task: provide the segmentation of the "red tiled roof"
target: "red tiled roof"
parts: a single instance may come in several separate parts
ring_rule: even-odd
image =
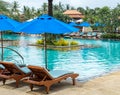
[[[73,14],[69,15],[69,17],[74,18],[84,18],[84,16],[82,15],[74,15],[76,14],[72,15]]]
[[[69,17],[74,18],[84,18],[84,14],[83,16],[82,13],[81,13],[76,10],[68,10],[66,11],[62,14],[69,15]]]
[[[67,10],[62,14],[77,14],[81,15],[83,13],[81,13],[76,10]]]

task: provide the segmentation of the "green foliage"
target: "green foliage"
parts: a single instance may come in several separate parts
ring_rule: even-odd
[[[47,41],[46,43],[47,43],[47,45],[55,45],[55,46],[69,46],[69,43],[70,45],[78,45],[78,42],[75,41],[72,41],[70,42],[62,38],[58,40],[53,40],[51,41],[51,40],[49,42]],[[43,45],[44,44],[44,40],[43,39],[38,40],[36,42],[37,45]],[[50,43],[51,42],[51,43]]]
[[[105,32],[115,32],[117,27],[120,26],[120,20],[118,18],[120,15],[120,4],[118,4],[114,9],[108,8],[110,7],[105,6],[101,8],[90,9],[88,6],[85,11],[85,12],[84,16],[85,14],[85,16],[84,20],[90,22],[92,24],[96,23],[94,22],[100,22],[98,23],[104,24],[104,26],[98,27],[91,27],[94,29],[98,30],[102,32],[104,31]]]
[[[106,39],[120,39],[120,34],[111,33],[107,33],[100,36],[103,38]]]
[[[45,44],[44,43],[44,40],[42,39],[38,40],[37,40],[36,44],[41,45]]]
[[[70,45],[78,45],[78,42],[74,41],[72,41],[71,40]]]
[[[10,3],[3,1],[5,0],[0,0],[0,13],[2,13],[8,15],[9,9],[9,7],[12,5]]]
[[[67,22],[71,20],[71,19],[68,15],[64,15],[63,13],[58,12],[54,12],[54,17],[58,19],[59,20],[64,21],[62,22]]]
[[[66,40],[62,39],[59,40],[54,42],[54,45],[57,46],[68,46],[69,44],[70,43]]]

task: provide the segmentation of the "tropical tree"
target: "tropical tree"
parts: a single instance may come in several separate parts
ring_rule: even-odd
[[[48,14],[51,16],[53,16],[53,3],[52,5],[53,1],[54,0],[48,0]]]
[[[107,32],[111,32],[112,28],[111,30],[112,26],[111,28],[111,22],[112,24],[111,19],[112,13],[109,7],[105,6],[106,7],[101,8],[99,12],[100,23],[104,24],[103,31]]]
[[[40,16],[38,15],[42,14],[41,9],[37,9],[35,15],[36,16]]]
[[[82,13],[83,14],[85,14],[85,9],[81,7],[78,7],[77,10],[78,11]]]
[[[20,10],[19,11],[19,6],[18,2],[14,1],[11,6],[9,13],[12,18],[18,20],[19,20]]]
[[[63,12],[64,10],[64,6],[60,1],[59,4],[57,4],[53,5],[53,12],[57,12],[55,11],[59,12]]]
[[[18,15],[19,13],[19,8],[18,10],[19,6],[18,2],[14,1],[12,5],[12,6],[11,10],[14,15]]]
[[[23,6],[23,13],[25,18],[24,19],[24,20],[28,20],[31,19],[32,15],[31,17],[31,9],[27,6]]]
[[[64,14],[59,12],[55,12],[54,15],[54,17],[62,21],[67,23],[68,22],[72,19],[68,16],[66,15],[64,15]]]
[[[43,3],[42,8],[41,7],[42,14],[48,13],[48,4],[47,3]]]
[[[112,30],[112,32],[115,32],[118,26],[119,27],[120,26],[120,22],[119,18],[120,14],[120,4],[118,4],[117,7],[116,7],[110,11],[112,12],[111,18]]]
[[[8,12],[9,12],[9,8],[11,5],[11,4],[2,0],[0,0],[0,13],[4,14],[9,15]]]

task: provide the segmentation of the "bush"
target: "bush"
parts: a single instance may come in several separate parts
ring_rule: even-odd
[[[41,40],[37,40],[36,44],[38,44],[43,45],[44,44],[44,40],[40,39]]]
[[[72,41],[70,42],[62,38],[58,40],[51,41],[52,43],[51,44],[47,42],[48,45],[63,46],[69,46],[69,44],[72,45],[77,45],[79,44],[75,41]],[[36,44],[41,45],[42,45],[44,44],[44,40],[42,39],[38,40],[37,40]]]
[[[55,46],[68,46],[69,44],[69,42],[63,39],[61,39],[55,42],[54,43]]]
[[[70,45],[78,45],[78,42],[74,41],[72,41],[71,40]]]
[[[111,33],[107,33],[102,35],[101,34],[101,38],[110,39],[120,39],[120,34]]]

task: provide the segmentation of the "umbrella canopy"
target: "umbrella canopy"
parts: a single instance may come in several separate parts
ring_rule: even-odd
[[[79,26],[86,27],[90,27],[90,23],[87,22],[83,22],[79,24]]]
[[[14,21],[16,20],[11,19],[8,17],[2,14],[0,14],[0,31],[5,31],[9,30],[14,31],[15,27],[21,24],[19,23],[21,22]]]
[[[101,27],[105,26],[106,25],[98,22],[97,22],[93,24],[93,26],[98,27],[102,26]]]
[[[70,22],[69,25],[73,26],[77,26],[79,25],[74,22]]]
[[[102,25],[98,22],[97,22],[92,25],[96,27],[98,27]]]
[[[8,17],[2,14],[0,14],[0,25],[1,39],[1,45],[2,51],[1,60],[3,60],[3,43],[2,32],[5,31],[9,30],[14,31],[15,28],[19,25],[20,25],[20,22],[14,21],[16,20],[11,19]]]
[[[35,19],[30,22],[28,22],[28,23],[23,25],[23,27],[19,28],[16,29],[16,31],[27,33],[32,34],[47,33],[60,34],[70,32],[77,32],[79,29],[73,27],[65,23],[54,18],[50,16],[45,14],[46,15],[39,16],[39,17]]]
[[[35,34],[46,33],[61,34],[71,32],[76,32],[80,30],[76,28],[71,26],[70,25],[65,23],[50,16],[46,14],[45,14],[41,16],[40,16],[37,18],[29,22],[25,23],[23,23],[23,27],[20,27],[16,29],[17,33],[18,31],[21,32],[22,32],[30,34]],[[46,42],[45,43],[45,66],[47,69],[47,51],[46,53],[47,49]]]

